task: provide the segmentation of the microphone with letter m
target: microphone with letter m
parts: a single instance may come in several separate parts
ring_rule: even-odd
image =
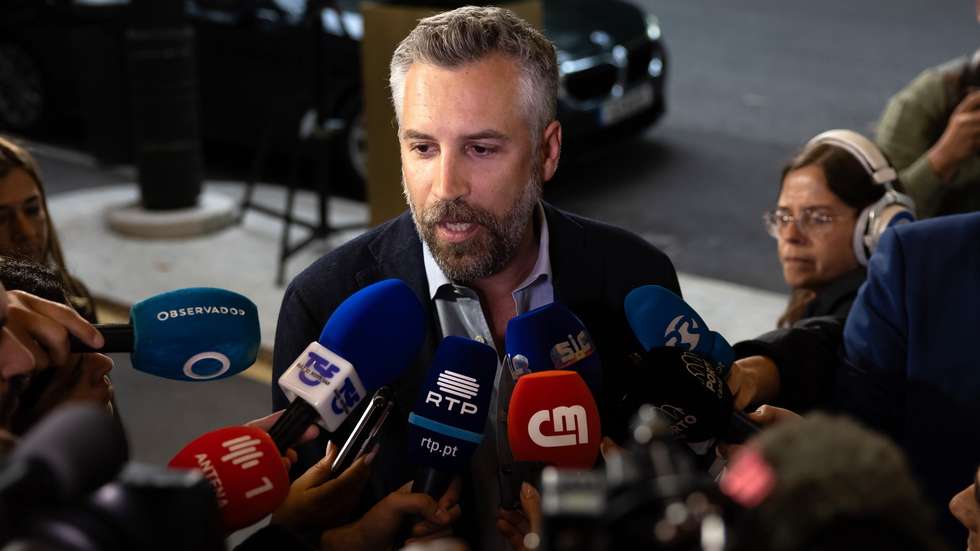
[[[601,437],[601,425],[595,400],[581,376],[575,372],[562,370],[550,370],[522,376],[515,385],[508,412],[508,440],[515,460],[523,462],[538,462],[561,468],[588,469],[593,466],[598,456]]]

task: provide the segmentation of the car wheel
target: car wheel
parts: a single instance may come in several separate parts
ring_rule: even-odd
[[[0,126],[16,131],[27,131],[36,130],[44,119],[46,106],[43,79],[39,65],[33,56],[23,48],[14,44],[0,43]]]
[[[338,115],[346,122],[344,132],[335,143],[334,151],[335,169],[331,172],[336,176],[333,188],[336,193],[355,199],[362,200],[366,198],[367,154],[367,136],[361,99],[359,93],[353,94],[344,104]]]

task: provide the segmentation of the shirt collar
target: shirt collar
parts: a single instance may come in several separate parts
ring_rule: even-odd
[[[540,229],[538,255],[535,263],[527,278],[513,291],[517,292],[540,280],[551,281],[552,273],[549,250],[550,242],[550,237],[547,219],[542,205],[539,201],[535,210],[535,215],[540,222]],[[424,266],[429,287],[430,299],[434,299],[439,289],[446,285],[453,285],[436,261],[424,239],[422,245]]]

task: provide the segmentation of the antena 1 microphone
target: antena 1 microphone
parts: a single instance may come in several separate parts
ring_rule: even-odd
[[[105,338],[105,345],[96,351],[73,336],[69,336],[71,352],[131,353],[132,366],[136,369],[156,376],[185,381],[213,380],[232,376],[250,367],[256,361],[261,339],[256,305],[246,297],[228,290],[213,288],[188,288],[163,293],[137,303],[130,309],[130,323],[124,324],[96,325]]]
[[[554,302],[529,311],[513,318],[508,322],[505,336],[507,359],[517,374],[555,369],[571,370],[580,374],[594,393],[601,391],[601,362],[588,331],[578,317],[562,304]]]
[[[536,372],[518,379],[512,395],[508,412],[508,439],[515,461],[539,462],[561,468],[588,469],[593,466],[598,456],[602,436],[598,409],[592,395],[583,379],[575,372],[562,370]]]
[[[356,292],[340,304],[327,321],[317,342],[312,342],[279,379],[278,383],[291,403],[268,432],[282,452],[294,444],[314,420],[330,432],[334,432],[364,398],[395,379],[412,363],[422,345],[427,327],[424,310],[412,290],[401,280],[389,279],[368,286]]]
[[[721,372],[726,373],[734,359],[734,353],[729,345],[718,333],[711,331],[698,313],[680,297],[666,288],[656,285],[645,285],[635,289],[628,294],[624,302],[625,314],[635,335],[645,350],[660,347],[674,347],[699,353],[716,361],[722,366]]]
[[[426,382],[422,387],[414,408],[409,417],[409,456],[420,469],[413,485],[413,492],[427,494],[438,500],[447,489],[453,474],[463,470],[483,437],[497,365],[497,354],[493,348],[471,339],[451,335],[443,339],[436,351]]]
[[[184,447],[169,463],[169,467],[200,470],[214,489],[224,528],[229,532],[251,525],[272,512],[288,495],[290,484],[288,474],[275,444],[267,433],[258,428],[243,426],[234,426],[213,431],[199,437]]]

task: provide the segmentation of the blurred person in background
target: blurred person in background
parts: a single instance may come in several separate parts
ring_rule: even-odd
[[[876,141],[900,172],[900,179],[916,203],[921,218],[980,210],[980,90],[980,49],[970,55],[966,55],[926,69],[888,101],[877,128]],[[980,2],[976,2],[975,15],[980,21]]]
[[[743,508],[734,522],[734,551],[825,551],[883,549],[926,550],[944,549],[935,533],[932,513],[911,475],[906,461],[900,450],[886,438],[862,427],[847,418],[817,413],[803,418],[789,418],[763,431],[739,452],[720,483],[723,491]]]
[[[59,239],[49,216],[43,184],[37,163],[26,149],[8,138],[0,136],[0,256],[18,258],[49,266],[56,272],[68,294],[70,303],[89,321],[96,322],[95,304],[87,288],[68,272]]]
[[[951,497],[974,479],[980,458],[980,373],[974,349],[980,329],[980,212],[942,217],[905,225],[886,232],[869,265],[867,282],[858,294],[843,333],[846,362],[837,385],[838,400],[845,409],[869,425],[891,437],[904,450],[929,499],[939,511],[944,511]],[[950,514],[940,515],[940,527],[949,544],[962,547],[964,531]]]
[[[783,170],[776,207],[764,215],[766,230],[777,242],[777,251],[786,283],[791,289],[789,303],[775,330],[753,339],[734,344],[736,359],[728,380],[738,408],[767,403],[802,412],[830,406],[833,395],[835,375],[841,360],[841,338],[843,325],[860,286],[865,280],[867,258],[882,230],[877,224],[899,210],[912,207],[910,199],[875,181],[894,179],[894,172],[871,141],[852,131],[832,130],[812,138]]]

